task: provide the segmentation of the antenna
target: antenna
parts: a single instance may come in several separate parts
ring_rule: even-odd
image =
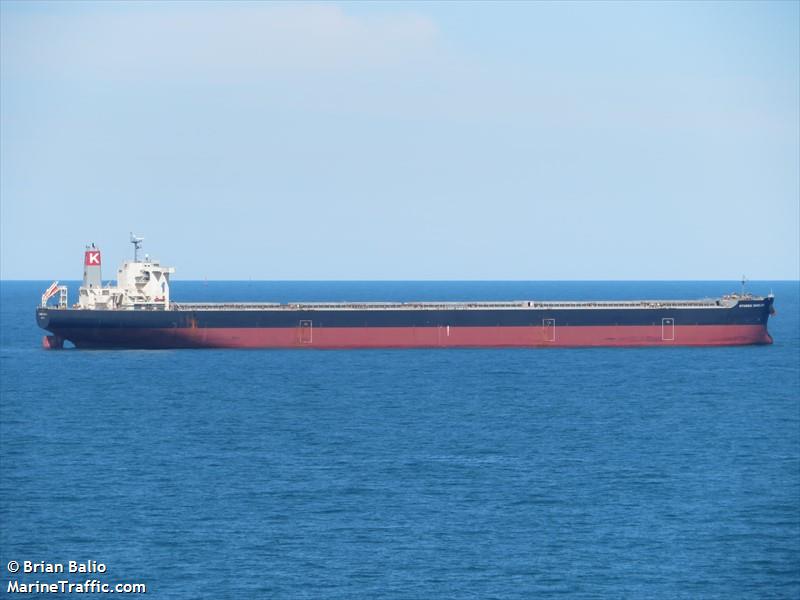
[[[138,262],[138,252],[144,239],[145,238],[136,236],[131,232],[130,235],[130,241],[134,246],[134,262]]]
[[[744,297],[745,295],[745,287],[748,280],[747,279],[745,275],[742,275],[741,284],[742,293],[740,294]]]

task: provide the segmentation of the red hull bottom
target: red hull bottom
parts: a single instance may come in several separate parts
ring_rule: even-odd
[[[772,344],[772,339],[764,325],[725,325],[683,326],[678,325],[668,329],[658,326],[563,326],[554,328],[532,327],[425,327],[299,328],[215,328],[99,330],[58,332],[79,347],[155,348],[315,348],[319,349],[354,348],[433,348],[456,347],[598,347],[621,346],[714,346]]]
[[[62,349],[63,347],[64,340],[58,336],[49,335],[43,337],[42,344],[43,348],[51,350]]]

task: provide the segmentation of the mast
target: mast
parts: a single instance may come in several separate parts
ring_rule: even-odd
[[[132,243],[134,247],[134,262],[138,262],[138,252],[144,239],[145,238],[136,236],[131,232],[130,235],[130,243]]]

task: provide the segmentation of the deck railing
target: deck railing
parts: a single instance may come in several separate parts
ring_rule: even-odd
[[[277,303],[171,303],[171,309],[180,311],[235,310],[247,311],[264,310],[441,310],[476,310],[499,309],[511,310],[528,309],[608,309],[711,308],[728,308],[736,305],[736,300],[701,300],[691,301],[669,300],[657,300],[655,301],[552,301],[476,302],[352,302],[318,303],[306,302],[281,304]]]

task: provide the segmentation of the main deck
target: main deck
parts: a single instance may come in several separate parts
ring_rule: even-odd
[[[317,303],[313,302],[291,303],[226,303],[171,303],[170,310],[185,311],[295,311],[299,310],[308,311],[320,310],[329,311],[384,311],[409,310],[413,311],[492,310],[588,310],[595,309],[599,310],[618,309],[624,310],[637,309],[708,309],[733,308],[740,300],[764,301],[764,298],[748,297],[726,297],[719,299],[679,300],[583,301],[520,301],[494,302],[490,301],[476,302],[333,302]]]

